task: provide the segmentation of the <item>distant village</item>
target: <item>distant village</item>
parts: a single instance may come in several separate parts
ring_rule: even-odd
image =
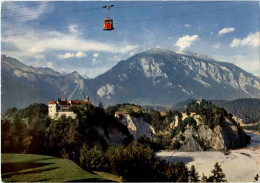
[[[85,100],[67,100],[67,99],[64,101],[60,99],[60,98],[56,101],[52,99],[49,101],[48,106],[48,115],[51,119],[55,119],[61,117],[62,115],[66,115],[64,116],[69,117],[76,118],[76,114],[73,112],[68,110],[71,106],[75,106],[80,105],[83,103],[91,103],[88,96],[86,96]]]

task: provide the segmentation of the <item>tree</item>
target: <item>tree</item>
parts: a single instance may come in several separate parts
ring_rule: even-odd
[[[204,172],[201,178],[201,182],[206,183],[208,179],[207,176],[204,175]]]
[[[102,102],[100,100],[98,107],[104,109]]]
[[[199,176],[197,171],[196,170],[194,165],[192,165],[190,170],[189,173],[189,182],[199,182]]]
[[[257,173],[256,176],[254,178],[257,183],[260,179],[259,180],[259,175]]]
[[[96,146],[93,147],[95,148],[89,149],[88,148],[86,144],[83,144],[83,146],[80,150],[80,156],[79,158],[81,167],[82,167],[88,170],[97,170],[102,167],[101,162],[103,155],[102,150]]]
[[[215,168],[211,171],[213,174],[213,175],[209,177],[207,181],[210,182],[227,182],[226,178],[225,180],[225,175],[221,167],[218,163],[217,161],[216,164],[214,166]]]
[[[170,163],[166,172],[167,180],[169,182],[188,182],[189,173],[188,169],[183,162],[177,162],[175,163]]]

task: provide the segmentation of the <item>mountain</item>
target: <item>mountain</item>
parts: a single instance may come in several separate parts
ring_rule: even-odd
[[[11,107],[21,108],[36,102],[46,103],[52,98],[68,98],[81,99],[88,95],[93,104],[97,104],[100,100],[106,106],[113,104],[126,102],[133,103],[137,103],[141,105],[171,105],[192,98],[197,99],[201,98],[210,99],[228,100],[240,98],[260,98],[260,79],[253,75],[230,63],[220,62],[206,56],[200,54],[188,52],[182,53],[177,53],[173,51],[157,48],[153,48],[137,54],[125,60],[121,61],[109,70],[93,79],[86,79],[75,72],[65,75],[63,75],[48,68],[35,68],[26,65],[13,58],[2,55],[2,112]]]
[[[242,98],[244,99],[229,100],[231,101],[223,100],[212,100],[211,102],[214,104],[218,105],[218,106],[226,109],[227,111],[228,112],[242,120],[243,123],[247,124],[252,123],[256,123],[260,121],[260,99],[252,98]],[[193,101],[194,101],[194,99],[190,99],[173,105],[172,109],[177,110],[184,112],[184,109],[187,104]]]
[[[192,98],[198,99],[202,97],[206,99],[221,99],[225,100],[230,99],[255,97],[260,98],[260,80],[256,77],[231,63],[219,62],[207,57],[196,54],[184,53],[178,53],[168,50],[156,48],[151,49],[135,55],[126,60],[120,62],[107,72],[97,77],[93,80],[91,85],[95,92],[97,99],[108,105],[108,104],[127,102],[137,103],[142,105],[147,104],[151,105],[156,104],[168,105]]]
[[[1,58],[1,97],[2,97],[1,110],[3,112],[10,108],[15,107],[20,109],[28,106],[33,103],[42,103],[47,104],[50,99],[57,99],[58,97],[65,98],[69,97],[72,93],[75,97],[82,98],[85,94],[84,88],[86,80],[80,76],[76,71],[72,73],[64,76],[57,72],[49,68],[37,68],[25,65],[16,59],[2,55]]]

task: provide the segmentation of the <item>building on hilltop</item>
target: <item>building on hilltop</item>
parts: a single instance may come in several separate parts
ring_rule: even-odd
[[[69,117],[76,118],[76,114],[73,112],[68,110],[71,106],[75,106],[80,105],[83,103],[92,103],[89,101],[89,97],[88,96],[84,99],[86,100],[68,100],[62,101],[60,98],[56,101],[55,102],[52,98],[50,101],[48,105],[48,116],[52,119],[58,118],[64,115],[67,117]]]

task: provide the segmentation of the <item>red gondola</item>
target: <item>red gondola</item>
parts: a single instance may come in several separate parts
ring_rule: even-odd
[[[105,19],[104,20],[104,25],[103,30],[108,30],[109,31],[114,30],[113,23],[113,19],[111,19],[109,15],[110,13],[110,8],[114,6],[113,5],[109,5],[107,6],[103,6],[103,8],[107,8],[108,12],[107,14],[107,18]]]
[[[113,20],[111,19],[105,19],[104,21],[104,25],[103,30],[114,30],[113,24]]]

